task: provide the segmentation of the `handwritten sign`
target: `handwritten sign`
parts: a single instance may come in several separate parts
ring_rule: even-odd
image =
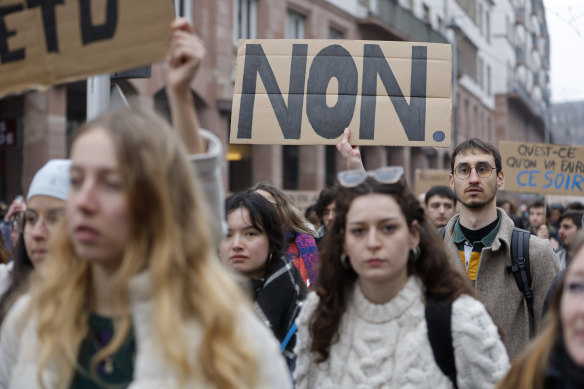
[[[29,89],[43,89],[55,84],[79,80],[94,74],[107,73],[142,66],[163,59],[168,47],[168,32],[170,23],[174,15],[171,2],[158,0],[0,0],[0,96]]]
[[[240,40],[238,49],[230,143],[281,144],[337,144],[346,127],[351,129],[350,143],[358,145],[396,145],[449,147],[450,143],[452,100],[452,66],[450,45],[429,43],[321,40]]]
[[[579,147],[567,145],[558,145],[531,143],[499,142],[499,148],[502,156],[503,168],[505,175],[505,190],[529,193],[582,196],[584,192],[584,147]]]
[[[416,195],[424,193],[434,186],[445,186],[450,187],[450,183],[449,178],[450,172],[449,170],[435,169],[416,169],[415,174],[414,186]]]

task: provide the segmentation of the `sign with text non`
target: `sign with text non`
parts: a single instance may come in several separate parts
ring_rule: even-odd
[[[0,0],[0,96],[30,89],[43,89],[56,84],[84,79],[90,75],[107,73],[142,66],[163,59],[167,50],[169,25],[174,15],[171,2],[159,0]]]
[[[502,156],[503,170],[505,177],[504,190],[528,193],[582,196],[584,188],[584,147],[564,145],[512,142],[499,142],[499,148]]]
[[[350,143],[357,145],[395,145],[449,147],[452,109],[452,59],[450,45],[430,43],[321,40],[240,40],[238,48],[230,142],[254,144],[337,144],[346,127],[351,128]]]

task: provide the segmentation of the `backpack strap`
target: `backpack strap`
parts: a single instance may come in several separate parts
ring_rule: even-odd
[[[438,228],[438,234],[442,237],[440,238],[444,239],[446,230],[446,226],[441,226],[443,227]]]
[[[533,322],[534,315],[533,302],[533,293],[531,288],[532,280],[530,269],[529,250],[529,240],[531,235],[528,231],[514,227],[511,243],[511,257],[512,265],[507,267],[507,272],[513,274],[516,282],[517,286],[524,296],[528,309],[528,310]]]
[[[428,336],[432,349],[435,361],[445,375],[451,379],[455,389],[458,389],[456,378],[457,376],[456,371],[454,349],[452,341],[451,325],[452,317],[452,305],[448,297],[442,298],[437,298],[431,294],[427,294],[426,299],[425,315],[428,329]]]
[[[295,333],[297,329],[297,325],[295,321],[292,326],[289,330],[285,338],[281,344],[281,353],[282,351],[283,353],[292,337]]]

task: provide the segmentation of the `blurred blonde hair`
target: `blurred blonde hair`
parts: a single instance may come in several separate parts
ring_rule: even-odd
[[[544,324],[540,333],[517,358],[513,362],[511,368],[506,376],[497,385],[496,389],[544,389],[544,375],[547,370],[549,364],[552,351],[556,343],[561,340],[562,328],[560,314],[560,307],[564,286],[566,273],[569,271],[569,265],[561,280],[557,285],[550,306],[549,310],[544,319]],[[574,239],[573,250],[576,255],[584,255],[584,232],[580,231]]]
[[[90,374],[99,382],[96,372],[97,364],[119,349],[131,329],[128,282],[139,272],[148,269],[151,282],[151,297],[154,308],[152,317],[155,339],[159,339],[164,359],[175,369],[182,386],[194,377],[220,388],[254,388],[258,377],[258,362],[251,350],[251,342],[240,329],[241,308],[246,302],[236,283],[218,262],[208,226],[204,201],[183,147],[165,121],[152,113],[131,109],[106,114],[85,125],[75,140],[92,131],[104,131],[113,139],[120,175],[128,206],[131,232],[121,265],[114,275],[112,295],[119,296],[113,309],[117,312],[113,340],[95,355],[90,363]],[[77,367],[78,348],[88,333],[88,320],[91,298],[91,269],[88,263],[76,255],[64,221],[57,227],[44,278],[33,281],[31,311],[37,318],[40,349],[39,381],[43,387],[42,372],[47,365],[56,365],[59,373],[58,387],[67,387]],[[197,322],[202,330],[202,339],[197,355],[189,346],[184,323]]]
[[[297,233],[302,233],[314,236],[316,235],[316,231],[285,192],[264,180],[255,184],[249,191],[254,192],[261,190],[268,192],[277,200],[275,205],[286,228]]]

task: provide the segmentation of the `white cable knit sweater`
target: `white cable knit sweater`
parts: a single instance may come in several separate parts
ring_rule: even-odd
[[[308,321],[318,302],[318,297],[314,292],[309,295],[298,319],[297,344],[295,350],[298,357],[294,375],[298,389],[311,388],[400,389],[453,388],[452,382],[442,372],[435,361],[428,338],[421,284],[416,277],[411,277],[398,295],[386,304],[374,304],[366,299],[357,285],[339,326],[340,335],[339,342],[331,346],[329,360],[317,365],[314,354],[310,352],[311,339],[308,330]],[[493,388],[497,381],[503,377],[510,365],[506,350],[490,317],[481,303],[470,296],[464,295],[454,302],[452,308],[452,332],[458,388],[463,389],[474,389]]]

